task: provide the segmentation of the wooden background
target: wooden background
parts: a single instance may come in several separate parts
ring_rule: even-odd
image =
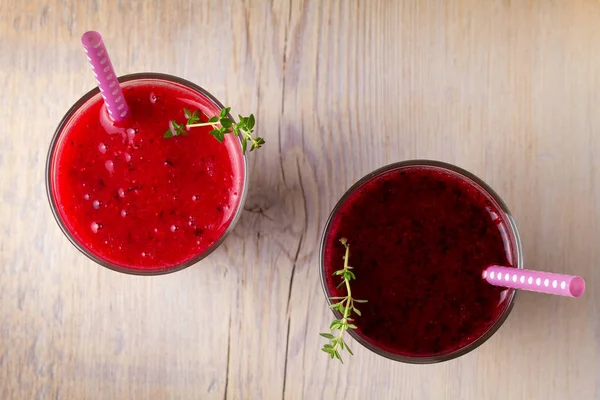
[[[318,0],[110,0],[0,0],[0,378],[0,399],[600,399],[600,160],[600,2],[596,0],[464,0],[460,1]],[[356,355],[343,366],[325,359],[318,334],[331,320],[319,282],[317,248],[327,214],[346,189],[363,175],[387,163],[412,158],[432,158],[454,163],[482,177],[504,197],[515,215],[522,234],[527,267],[585,276],[588,286],[585,296],[577,300],[521,293],[512,314],[500,331],[477,351],[450,362],[426,366],[405,365],[383,359],[354,344]],[[50,213],[43,180],[46,152],[55,127],[70,105],[95,84],[78,39],[88,28],[102,31],[119,74],[148,71],[176,74],[199,84],[241,113],[256,113],[258,132],[268,140],[265,148],[251,155],[251,189],[241,222],[219,250],[196,266],[168,276],[140,277],[123,275],[98,267],[78,252],[61,233]]]

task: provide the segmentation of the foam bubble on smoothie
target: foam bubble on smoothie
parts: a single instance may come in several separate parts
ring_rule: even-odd
[[[104,143],[100,142],[102,143],[99,143],[98,148],[99,152],[103,154],[105,154],[107,149],[107,147]]]
[[[112,173],[114,170],[114,164],[112,160],[107,160],[105,163],[105,167],[108,171]]]
[[[92,222],[90,226],[91,229],[93,233],[97,233],[101,226],[101,225],[96,222]]]
[[[94,200],[92,204],[92,205],[94,209],[99,209],[100,207],[100,203],[101,205],[100,201],[96,200]]]
[[[135,147],[134,144],[134,140],[136,132],[133,128],[128,128],[126,131],[126,137],[128,141],[128,144]]]
[[[119,188],[118,191],[118,195],[120,198],[124,198],[125,196],[125,192],[123,188]]]

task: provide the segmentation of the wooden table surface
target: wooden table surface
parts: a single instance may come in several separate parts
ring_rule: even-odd
[[[144,1],[6,0],[0,1],[0,317],[0,399],[600,399],[600,238],[600,2],[596,0],[549,1],[227,0]],[[523,237],[526,267],[582,275],[588,280],[587,294],[579,300],[521,293],[506,324],[481,348],[456,360],[429,366],[404,365],[379,357],[354,343],[355,354],[344,366],[326,359],[319,334],[331,320],[319,281],[317,246],[327,215],[346,189],[365,174],[390,162],[427,157],[454,163],[479,175],[498,191],[512,209]],[[61,233],[50,212],[45,193],[44,168],[49,141],[62,115],[94,82],[78,39],[87,29],[101,30],[119,74],[147,71],[171,73],[200,84],[241,113],[256,113],[258,132],[268,140],[265,148],[251,155],[250,191],[241,221],[222,246],[207,259],[186,270],[160,277],[127,276],[97,266],[77,251]]]

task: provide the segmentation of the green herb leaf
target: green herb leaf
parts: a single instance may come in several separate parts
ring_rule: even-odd
[[[192,125],[197,123],[200,121],[200,117],[199,110],[194,111],[193,113],[186,109],[184,109],[184,113],[186,114],[187,121],[187,125]]]
[[[248,118],[246,124],[247,129],[250,131],[252,130],[255,124],[255,118],[253,114],[251,114]]]
[[[173,136],[173,134],[170,129],[166,131],[163,137],[166,138],[172,138]]]
[[[178,124],[177,122],[173,121],[172,121],[174,136],[186,135],[187,133],[185,126],[182,124]]]
[[[354,354],[348,345],[346,343],[345,347],[348,352],[352,355],[354,355]]]
[[[329,339],[335,339],[335,338],[332,334],[328,333],[320,333],[321,336],[326,338]]]
[[[233,124],[233,123],[231,119],[224,117],[226,118],[221,118],[221,120],[220,122],[223,128],[230,128]]]
[[[230,107],[226,107],[221,110],[219,116],[221,119],[227,116],[229,113],[231,109]]]
[[[210,134],[214,136],[219,142],[223,142],[224,140],[224,136],[222,132],[218,129],[212,129],[214,130],[210,131]]]

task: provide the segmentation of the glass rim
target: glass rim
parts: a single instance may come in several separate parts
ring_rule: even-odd
[[[47,197],[54,217],[62,232],[77,249],[91,260],[102,266],[115,271],[127,274],[145,276],[163,275],[176,272],[192,266],[205,258],[218,248],[235,227],[242,213],[247,195],[248,185],[248,170],[247,155],[242,153],[243,165],[243,176],[240,200],[236,211],[228,226],[221,236],[215,242],[199,255],[185,262],[170,268],[153,270],[134,269],[115,265],[100,258],[83,246],[68,230],[59,214],[57,205],[53,195],[51,186],[52,178],[52,160],[60,137],[65,126],[79,109],[100,92],[99,87],[94,87],[73,104],[63,117],[57,127],[50,143],[46,161],[45,183]],[[182,85],[198,93],[220,109],[225,108],[214,96],[203,88],[185,79],[168,74],[147,72],[124,75],[118,78],[119,84],[135,80],[161,80]],[[236,120],[228,113],[229,117],[232,121]],[[241,147],[241,140],[238,136],[239,143]]]
[[[521,239],[515,221],[506,204],[492,188],[480,178],[470,172],[452,164],[440,161],[421,159],[416,159],[392,163],[379,168],[364,176],[350,187],[335,205],[327,220],[322,234],[319,251],[319,271],[322,288],[329,306],[333,304],[331,300],[325,275],[325,267],[324,256],[326,241],[333,219],[337,214],[340,208],[356,190],[372,179],[390,171],[406,167],[429,167],[442,169],[453,173],[473,182],[499,206],[499,211],[501,211],[508,222],[509,233],[514,239],[516,258],[516,267],[523,270],[523,256]],[[445,354],[421,357],[400,355],[388,351],[369,342],[353,330],[347,331],[352,338],[369,350],[391,360],[412,364],[432,364],[451,360],[466,354],[474,350],[484,343],[497,332],[511,313],[518,290],[509,289],[510,296],[507,306],[492,326],[482,335],[472,342],[465,346]],[[332,310],[337,319],[342,316],[339,312]]]

